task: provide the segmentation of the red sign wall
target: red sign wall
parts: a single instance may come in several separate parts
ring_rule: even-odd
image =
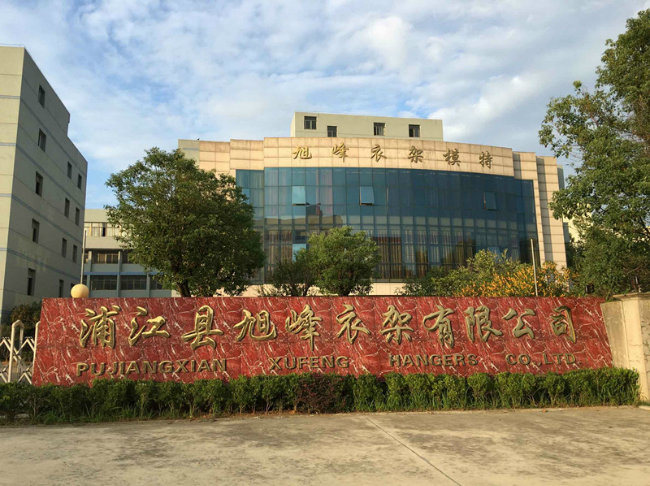
[[[468,375],[478,372],[496,373],[503,371],[539,373],[611,366],[611,355],[598,298],[452,298],[385,297],[237,298],[65,299],[44,299],[33,380],[34,384],[52,383],[61,384],[86,383],[96,378],[119,378],[192,381],[198,379],[233,378],[239,375],[282,374],[298,372],[371,373],[380,375],[392,371],[404,373],[449,373]]]

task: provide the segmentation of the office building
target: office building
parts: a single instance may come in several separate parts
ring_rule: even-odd
[[[68,137],[69,113],[56,93],[25,48],[0,46],[0,186],[0,306],[4,318],[15,305],[37,301],[44,297],[69,296],[70,287],[80,280],[82,237],[87,167],[87,162]]]
[[[87,209],[84,226],[86,235],[86,248],[84,258],[84,281],[90,290],[90,297],[169,297],[174,295],[171,290],[165,289],[155,278],[155,272],[149,274],[142,266],[132,263],[129,259],[129,251],[121,249],[120,245],[115,238],[117,229],[108,222],[106,211],[102,209]]]
[[[482,248],[499,253],[507,250],[511,258],[530,263],[534,251],[537,262],[551,260],[562,266],[567,265],[562,221],[553,218],[548,202],[560,186],[559,167],[555,158],[505,147],[443,141],[441,120],[408,119],[311,113],[294,113],[290,137],[221,141],[179,140],[179,147],[203,169],[232,174],[247,195],[255,210],[255,226],[262,234],[268,262],[260,275],[261,283],[281,259],[290,259],[295,251],[305,247],[310,233],[323,231],[335,226],[348,225],[357,230],[363,230],[377,242],[381,257],[373,293],[388,294],[396,292],[407,278],[424,275],[431,266],[458,266]]]

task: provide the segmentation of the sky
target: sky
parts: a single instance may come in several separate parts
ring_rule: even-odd
[[[172,151],[181,139],[224,140],[288,136],[293,111],[430,118],[443,119],[444,140],[501,146],[550,156],[550,151],[539,145],[537,134],[551,98],[569,94],[576,79],[592,87],[606,40],[625,31],[625,20],[650,7],[650,0],[559,0],[459,1],[445,0],[356,1],[334,0],[261,0],[257,1],[127,0],[85,1],[59,0],[0,0],[0,44],[25,46],[71,114],[69,136],[88,161],[87,208],[98,208],[115,201],[104,184],[109,175],[142,158],[146,149],[155,146]]]

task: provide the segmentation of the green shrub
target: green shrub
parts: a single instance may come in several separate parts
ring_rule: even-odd
[[[382,409],[385,403],[385,393],[378,379],[375,375],[368,374],[364,374],[357,377],[353,385],[354,409],[358,411],[374,411]]]
[[[406,405],[410,402],[409,397],[409,390],[404,375],[396,373],[389,373],[385,375],[386,391],[386,409],[389,410],[397,411],[406,409]]]
[[[426,374],[409,374],[404,377],[405,382],[408,389],[409,398],[408,409],[415,410],[426,410],[430,408],[431,400],[429,382]]]
[[[200,380],[190,383],[96,379],[91,387],[84,385],[63,386],[47,385],[39,387],[23,384],[0,384],[0,419],[11,423],[24,413],[33,423],[50,423],[166,417],[192,417],[203,414],[264,411],[292,409],[310,413],[326,413],[356,411],[438,410],[445,409],[487,408],[497,406],[518,408],[535,406],[633,404],[638,400],[638,374],[631,369],[604,368],[596,370],[575,370],[562,375],[554,373],[536,376],[529,373],[500,373],[495,376],[480,373],[467,377],[449,375],[388,373],[384,378],[366,374],[357,377],[332,374],[292,374],[280,376],[241,376],[228,382],[220,380]]]
[[[494,386],[494,382],[491,376],[485,373],[477,373],[467,377],[467,383],[471,390],[474,404],[477,408],[490,408],[493,404],[493,400],[492,395]]]

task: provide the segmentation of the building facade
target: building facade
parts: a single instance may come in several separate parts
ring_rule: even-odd
[[[0,46],[0,216],[0,307],[4,317],[14,306],[39,300],[44,297],[68,296],[71,287],[80,280],[82,238],[87,167],[87,162],[68,137],[69,113],[25,48]]]
[[[172,291],[164,288],[155,278],[155,272],[149,274],[142,266],[129,262],[129,251],[121,249],[120,245],[115,238],[117,229],[108,222],[106,211],[102,209],[87,209],[84,227],[86,242],[84,258],[84,283],[90,288],[90,297],[169,297],[175,295]]]
[[[291,127],[292,137],[221,141],[179,140],[179,147],[203,169],[232,174],[247,195],[255,211],[255,226],[262,233],[267,262],[259,278],[262,282],[280,260],[291,258],[294,252],[306,246],[308,234],[347,224],[355,230],[363,230],[377,242],[381,257],[374,292],[386,294],[395,292],[407,278],[424,275],[431,266],[458,266],[482,248],[500,253],[506,249],[511,257],[529,263],[534,252],[537,262],[551,260],[562,266],[567,265],[562,221],[554,219],[547,204],[560,184],[557,159],[528,152],[515,152],[511,148],[442,141],[442,121],[307,113],[295,113]]]

